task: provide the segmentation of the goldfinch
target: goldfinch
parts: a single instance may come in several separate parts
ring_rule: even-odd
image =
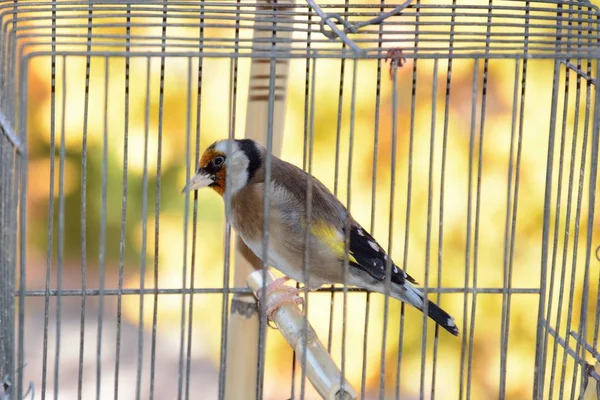
[[[348,257],[349,263],[346,284],[385,294],[385,274],[388,255],[371,235],[349,215],[349,211],[320,181],[299,168],[271,155],[271,182],[265,182],[265,162],[267,151],[262,145],[250,139],[234,140],[227,139],[216,142],[207,148],[200,159],[197,171],[181,192],[210,187],[222,196],[227,189],[231,196],[231,224],[248,247],[262,260],[263,204],[266,183],[270,192],[270,204],[268,254],[268,263],[288,277],[273,282],[267,290],[271,291],[282,286],[286,279],[291,278],[306,285],[311,291],[325,284],[344,283],[345,246],[346,230],[350,225]],[[391,267],[391,296],[423,311],[424,305],[424,295],[414,285],[416,281],[392,262]],[[428,302],[428,316],[453,335],[458,335],[459,331],[452,317],[433,302]],[[312,187],[312,201],[309,243],[309,280],[304,280],[307,190],[309,181]],[[291,301],[299,302],[298,291],[288,287]]]

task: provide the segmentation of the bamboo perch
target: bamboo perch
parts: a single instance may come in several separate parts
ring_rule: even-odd
[[[326,400],[353,400],[357,398],[356,392],[346,380],[344,386],[344,392],[341,391],[341,372],[332,359],[311,325],[307,323],[306,375],[319,394]],[[298,355],[298,360],[302,360],[304,349],[304,337],[303,333],[304,317],[302,312],[296,304],[285,303],[273,314],[273,321],[286,340]],[[248,285],[256,295],[263,288],[263,271],[254,271],[247,278]],[[280,289],[268,294],[266,302],[262,302],[262,307],[267,307],[271,302],[275,301],[284,293]],[[274,279],[272,274],[267,271],[266,278],[266,285],[270,284]]]
[[[235,294],[232,300],[230,318],[228,328],[225,400],[234,400],[253,399],[256,391],[259,335],[259,314],[257,313],[256,302],[253,295]],[[245,137],[259,141],[266,146],[269,118],[270,59],[253,58],[251,62],[245,133]],[[279,156],[282,149],[287,82],[289,59],[277,59],[275,65],[274,104],[272,125],[272,154]],[[252,272],[262,268],[262,263],[245,245],[238,237],[236,241],[236,253],[234,261],[234,287],[246,287],[246,277]],[[269,40],[273,35],[272,24],[256,21],[254,28],[254,42],[264,47],[268,45]],[[257,9],[265,11],[274,11],[274,3],[264,0],[257,0]],[[276,32],[276,39],[291,38],[292,31],[281,30]],[[278,0],[278,5],[293,5],[293,0]],[[244,353],[244,358],[238,355]]]

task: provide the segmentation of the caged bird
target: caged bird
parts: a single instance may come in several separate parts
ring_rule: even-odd
[[[259,258],[286,275],[271,283],[267,289],[268,293],[281,288],[287,280],[291,278],[308,286],[309,291],[327,284],[339,284],[344,282],[345,259],[349,263],[346,279],[346,284],[385,294],[387,254],[367,230],[352,218],[345,206],[316,178],[297,167],[272,155],[270,182],[265,182],[265,164],[267,149],[255,141],[248,139],[226,139],[215,142],[204,151],[195,174],[181,192],[210,187],[223,197],[227,189],[231,202],[231,224],[248,248]],[[390,296],[424,311],[424,297],[413,278],[391,261],[391,283]],[[427,307],[428,316],[451,334],[458,336],[459,331],[453,318],[430,300]],[[268,261],[263,259],[263,201],[266,185],[268,185],[270,204],[269,226]],[[266,311],[268,318],[285,302],[302,303],[298,289],[285,286],[286,295],[278,302],[269,306]],[[308,225],[308,241],[309,273],[307,282],[304,275],[306,231]],[[310,183],[312,202],[310,224],[306,223],[307,195]],[[346,256],[346,235],[349,226],[348,256]]]

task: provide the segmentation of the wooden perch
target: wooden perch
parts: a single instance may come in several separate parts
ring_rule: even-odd
[[[353,400],[358,398],[356,392],[346,379],[343,394],[340,389],[341,372],[332,359],[311,325],[307,322],[307,332],[306,375],[319,394],[326,400]],[[304,317],[302,312],[296,304],[285,303],[273,314],[273,321],[290,346],[296,351],[298,360],[302,360],[303,354],[304,337],[303,333]],[[256,295],[263,289],[263,271],[254,271],[247,278],[248,285]],[[266,307],[284,293],[280,290],[276,290],[267,296],[267,300],[262,302],[262,307]],[[274,280],[272,273],[266,272],[266,286]]]

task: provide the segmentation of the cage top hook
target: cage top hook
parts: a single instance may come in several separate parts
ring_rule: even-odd
[[[355,23],[351,23],[336,13],[325,13],[314,0],[306,0],[308,5],[321,17],[320,26],[320,30],[323,35],[332,40],[338,37],[347,45],[358,54],[363,53],[359,46],[346,35],[349,33],[357,33],[360,28],[370,25],[376,25],[381,23],[388,18],[395,15],[400,15],[403,10],[409,6],[412,0],[406,0],[398,6],[389,12],[383,13],[372,19]],[[342,31],[336,24],[342,24],[344,28]],[[330,30],[325,29],[325,25],[329,26]]]

